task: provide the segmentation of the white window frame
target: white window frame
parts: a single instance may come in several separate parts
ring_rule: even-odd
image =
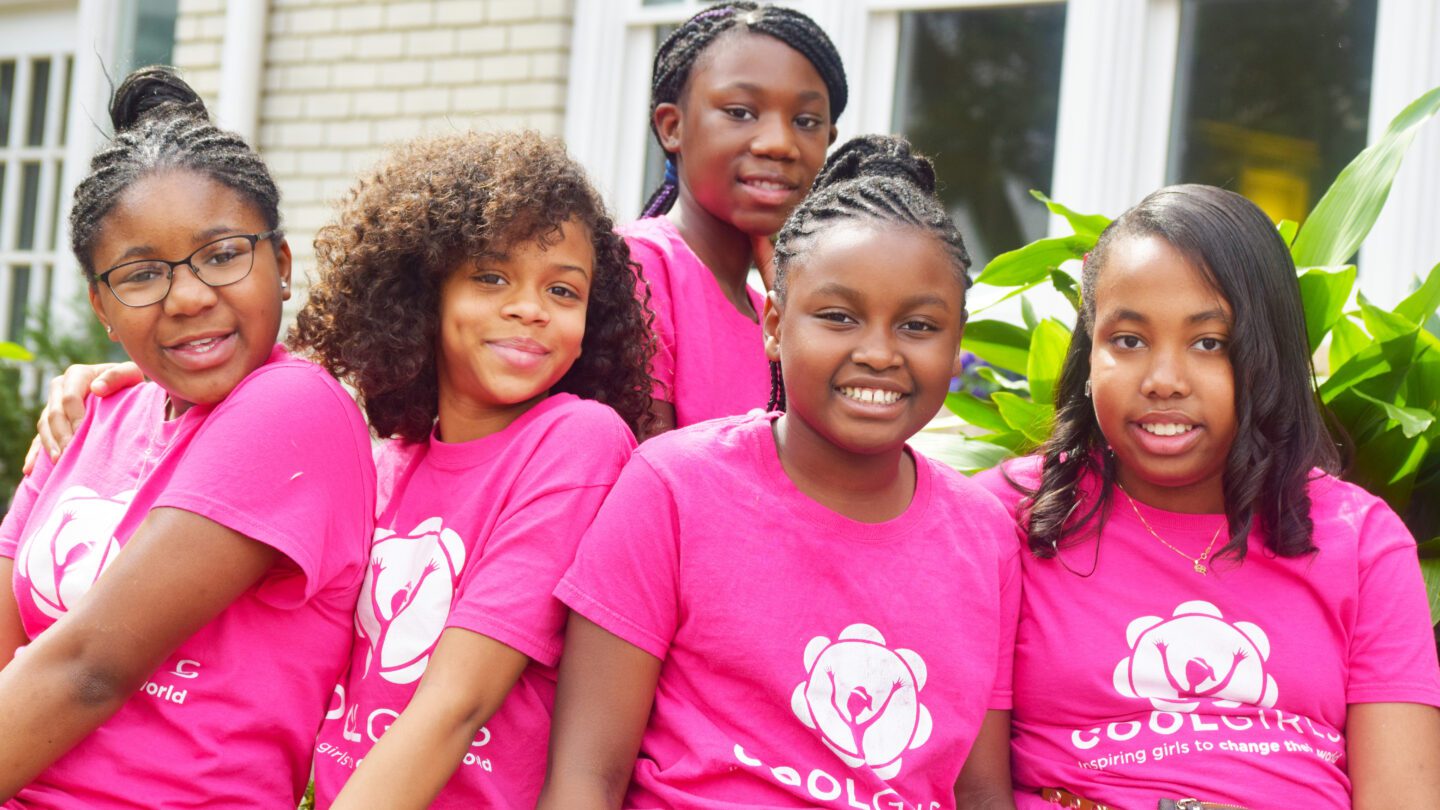
[[[1179,42],[1181,0],[1059,0],[1068,3],[1051,196],[1078,210],[1114,216],[1166,182]],[[641,188],[648,131],[648,98],[655,25],[681,22],[706,4],[691,0],[646,7],[638,0],[576,0],[565,135],[570,151],[585,165],[622,222],[635,217],[650,189]],[[830,35],[845,62],[850,83],[850,105],[838,123],[841,140],[859,133],[891,131],[901,11],[1049,4],[1058,0],[791,0],[788,4],[812,16]],[[1382,303],[1396,302],[1409,288],[1412,276],[1425,272],[1440,259],[1440,196],[1435,193],[1434,178],[1440,177],[1440,122],[1432,122],[1415,142],[1363,256],[1375,271],[1360,275],[1367,295]],[[1372,141],[1404,105],[1440,81],[1440,5],[1430,0],[1379,0],[1370,127]],[[1061,219],[1051,218],[1051,234],[1067,232]]]

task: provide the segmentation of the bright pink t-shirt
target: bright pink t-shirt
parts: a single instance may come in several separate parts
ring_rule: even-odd
[[[670,220],[663,216],[638,220],[616,230],[626,239],[633,260],[640,264],[650,292],[656,350],[652,363],[655,398],[674,404],[677,427],[719,417],[737,415],[767,407],[772,382],[760,324],[736,309],[720,288],[712,273],[686,244]],[[755,314],[763,311],[764,297],[760,292],[747,288]]]
[[[558,661],[568,611],[551,593],[573,558],[575,547],[634,447],[634,438],[620,417],[606,405],[559,393],[544,400],[499,433],[470,442],[387,443],[378,455],[380,511],[369,570],[355,613],[356,636],[349,670],[337,688],[316,748],[316,801],[322,808],[333,802],[349,776],[411,699],[443,629],[457,627],[493,638],[532,658],[503,703],[477,735],[458,769],[432,807],[533,808],[543,780]]]
[[[586,536],[556,594],[581,615],[664,662],[625,808],[878,807],[953,808],[953,786],[987,710],[1010,708],[1010,666],[1019,572],[1012,525],[995,499],[954,472],[915,454],[916,488],[908,510],[893,520],[872,524],[853,521],[818,504],[797,490],[778,461],[770,414],[717,420],[650,439],[636,451]]]
[[[1081,796],[1125,808],[1154,808],[1159,799],[1190,797],[1257,808],[1350,808],[1344,731],[1348,704],[1392,701],[1440,705],[1440,674],[1413,538],[1385,503],[1355,486],[1321,474],[1309,486],[1316,555],[1277,559],[1254,531],[1243,564],[1214,560],[1206,576],[1148,533],[1121,492],[1116,491],[1098,548],[1093,538],[1061,549],[1059,560],[1023,555],[1024,589],[1016,642],[1013,757],[1019,808],[1049,807],[1031,790],[1062,786]],[[1223,515],[1187,515],[1136,505],[1157,534],[1195,558],[1225,521]],[[1021,497],[994,469],[977,478],[1014,511]],[[1010,476],[1029,488],[1038,481],[1039,459],[1032,457],[1008,464]]]
[[[116,714],[36,779],[10,806],[60,808],[295,806],[306,785],[315,733],[350,647],[350,624],[373,528],[375,477],[366,427],[352,400],[327,372],[278,348],[217,406],[193,406],[178,418],[165,421],[167,392],[149,382],[102,399],[93,398],[73,443],[53,469],[43,455],[36,472],[23,482],[0,530],[0,555],[14,558],[14,590],[26,633],[33,640],[82,599],[152,509],[171,506],[202,516],[278,550],[286,559],[205,627],[183,643]]]

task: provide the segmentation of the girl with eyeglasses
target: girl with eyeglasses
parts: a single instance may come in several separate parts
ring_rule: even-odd
[[[116,135],[93,159],[91,173],[77,188],[71,219],[72,247],[87,276],[95,315],[151,381],[89,404],[69,452],[57,461],[43,456],[19,488],[0,531],[0,600],[0,794],[7,807],[294,806],[306,785],[313,739],[350,645],[351,612],[363,579],[373,521],[375,480],[366,428],[355,405],[330,374],[276,346],[282,303],[289,297],[291,254],[279,226],[278,192],[266,166],[241,138],[215,128],[197,95],[167,68],[145,68],[126,78],[110,107]]]

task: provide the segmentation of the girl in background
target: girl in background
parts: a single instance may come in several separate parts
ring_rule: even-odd
[[[129,76],[116,92],[110,112],[116,135],[93,159],[91,172],[76,190],[70,223],[74,252],[89,280],[91,304],[108,332],[152,381],[90,403],[69,451],[55,464],[46,455],[22,483],[0,532],[0,603],[0,795],[10,808],[295,806],[307,783],[314,734],[350,646],[350,624],[373,524],[375,478],[365,426],[348,395],[321,367],[291,357],[275,343],[289,284],[291,254],[280,229],[277,188],[263,162],[238,136],[216,129],[197,95],[167,68],[145,68]]]
[[[1336,454],[1317,403],[1295,266],[1270,220],[1237,194],[1206,186],[1177,186],[1157,191],[1110,225],[1083,266],[1083,306],[1057,390],[1055,431],[1040,453],[979,476],[1012,510],[1029,548],[1015,661],[1014,765],[1019,807],[1166,807],[1186,798],[1249,807],[1384,808],[1440,804],[1440,677],[1412,537],[1384,502],[1334,477]]]
[[[1009,673],[1019,572],[1008,519],[994,499],[953,471],[919,456],[904,443],[934,415],[948,391],[964,322],[968,259],[960,237],[935,195],[933,169],[897,138],[867,138],[843,146],[778,237],[775,288],[765,306],[765,349],[783,381],[771,395],[782,411],[710,421],[646,442],[625,468],[555,593],[572,608],[542,808],[898,806],[932,808],[1009,805],[1008,737]]]
[[[770,240],[809,189],[836,134],[835,121],[847,106],[847,83],[839,55],[825,33],[807,16],[791,9],[748,2],[727,2],[708,7],[684,23],[665,40],[655,57],[651,99],[652,131],[667,155],[666,179],[647,204],[641,219],[620,229],[636,261],[643,267],[655,315],[654,432],[763,407],[771,384],[759,321],[764,297],[745,282],[752,265],[768,273]]]
[[[354,652],[319,735],[315,767],[318,806],[394,808],[455,807],[532,808],[540,788],[566,609],[551,595],[577,544],[643,429],[649,406],[647,321],[625,246],[598,196],[559,142],[530,133],[468,134],[419,140],[397,150],[349,194],[336,221],[317,234],[318,277],[291,339],[356,389],[376,434],[389,439],[378,453],[380,516],[354,621]]]

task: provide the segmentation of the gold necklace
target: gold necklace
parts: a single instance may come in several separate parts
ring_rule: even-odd
[[[1189,561],[1193,563],[1193,570],[1202,576],[1208,573],[1207,561],[1221,531],[1227,525],[1223,522],[1218,527],[1206,547],[1199,556],[1193,558],[1165,540],[1153,529],[1138,508],[1134,500],[1122,486],[1117,482],[1116,486],[1125,496],[1135,514],[1149,534],[1165,546]]]

